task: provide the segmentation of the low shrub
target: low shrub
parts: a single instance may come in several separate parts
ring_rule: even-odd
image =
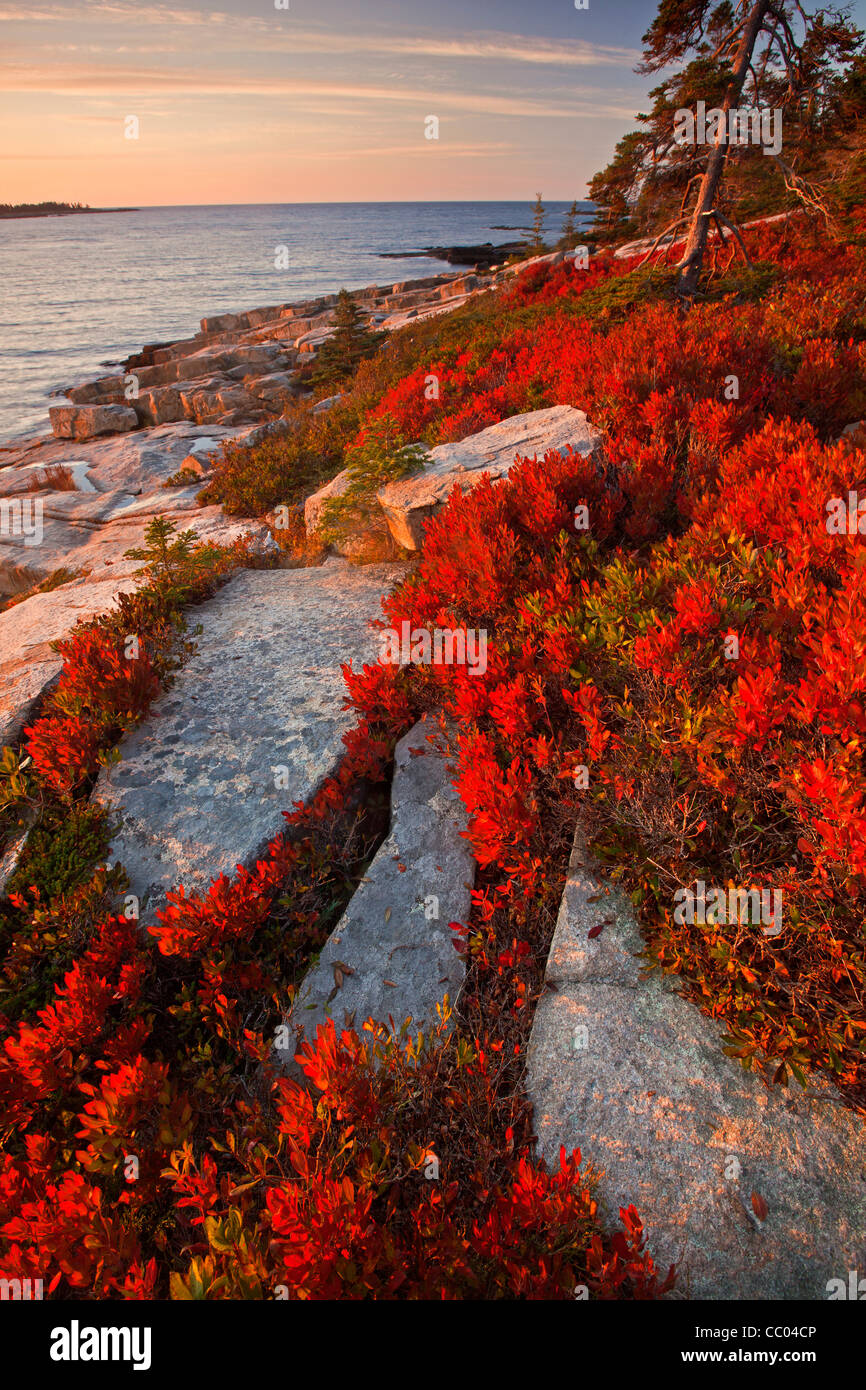
[[[387,531],[381,510],[376,500],[376,493],[388,483],[410,476],[423,468],[427,455],[421,446],[408,444],[390,416],[379,416],[363,431],[353,447],[347,453],[347,485],[342,493],[326,500],[319,532],[326,545],[343,542],[350,536],[361,533],[369,539],[385,540]]]

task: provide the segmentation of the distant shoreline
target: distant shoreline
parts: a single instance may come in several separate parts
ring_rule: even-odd
[[[122,207],[120,208],[77,208],[21,211],[15,210],[0,210],[0,220],[8,220],[30,218],[53,217],[94,214],[131,212],[141,210],[133,207]]]

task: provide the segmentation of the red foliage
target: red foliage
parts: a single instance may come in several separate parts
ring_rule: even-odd
[[[757,1065],[780,1062],[777,1079],[823,1067],[858,1104],[864,1093],[862,898],[866,884],[866,783],[863,761],[866,626],[861,535],[828,532],[826,501],[866,487],[864,452],[831,441],[866,409],[861,317],[866,257],[859,246],[788,250],[772,228],[750,235],[753,257],[774,262],[780,278],[762,304],[706,303],[684,318],[666,302],[640,307],[605,331],[582,296],[624,276],[628,267],[601,257],[589,272],[537,266],[518,278],[504,300],[504,331],[414,372],[387,392],[370,417],[390,413],[408,438],[456,439],[518,411],[565,401],[583,409],[604,431],[603,455],[523,460],[506,481],[456,493],[429,527],[417,567],[384,604],[388,625],[483,627],[488,633],[488,668],[371,666],[345,672],[350,701],[361,717],[342,768],[310,805],[287,813],[297,838],[275,840],[259,864],[192,896],[179,887],[149,934],[117,917],[97,923],[46,1006],[3,1031],[0,1090],[10,1149],[0,1157],[0,1236],[6,1277],[51,1276],[52,1289],[95,1297],[272,1297],[280,1284],[294,1297],[571,1298],[582,1283],[592,1297],[654,1297],[666,1287],[646,1251],[638,1213],[624,1208],[619,1233],[605,1236],[579,1152],[549,1172],[535,1159],[515,1084],[544,956],[531,932],[532,911],[555,900],[562,881],[557,852],[579,811],[639,904],[650,957],[727,1025],[732,1052]],[[394,740],[421,709],[447,716],[471,845],[483,872],[470,923],[452,925],[469,970],[463,1009],[483,1026],[430,1041],[427,1051],[330,1026],[300,1055],[308,1086],[261,1073],[272,1044],[265,1032],[287,1003],[270,920],[277,900],[304,889],[317,872],[312,832],[337,811],[357,778],[380,778]],[[158,688],[159,663],[143,631],[138,658],[126,659],[122,638],[96,623],[64,643],[61,682],[25,736],[40,785],[64,796],[80,795],[118,734],[146,711]],[[657,866],[674,882],[713,877],[785,885],[791,925],[776,939],[676,925]],[[321,944],[320,925],[298,908],[292,931],[309,950]],[[425,1155],[438,1143],[445,1167],[437,1183],[423,1179]],[[424,378],[440,377],[440,399],[427,401]],[[576,768],[591,772],[587,791],[572,789]],[[140,1163],[135,1185],[123,1178],[128,1155]],[[576,507],[589,509],[589,531],[575,530]],[[737,636],[740,655],[729,661],[724,638]]]
[[[159,677],[146,648],[140,643],[136,657],[125,655],[125,637],[111,633],[97,623],[77,629],[72,636],[56,645],[64,660],[58,686],[47,699],[41,717],[25,731],[26,749],[47,786],[62,795],[76,791],[98,770],[99,754],[116,740],[119,731],[142,717],[159,691]]]

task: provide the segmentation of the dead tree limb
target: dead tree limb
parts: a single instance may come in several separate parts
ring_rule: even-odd
[[[747,264],[751,267],[752,265],[745,243],[738,227],[733,223],[723,214],[715,210],[714,215],[721,231],[721,223],[730,230],[736,239],[742,251]]]
[[[679,226],[690,221],[690,216],[680,216],[673,222],[666,227],[656,238],[652,246],[635,269],[640,269],[653,255],[664,238],[670,234]]]
[[[818,188],[797,174],[780,156],[774,154],[774,158],[782,173],[786,189],[799,199],[803,206],[824,218],[828,231],[835,233],[836,224]]]

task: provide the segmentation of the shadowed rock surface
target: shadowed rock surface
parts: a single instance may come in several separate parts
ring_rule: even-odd
[[[215,877],[251,863],[284,825],[282,812],[313,795],[343,756],[342,738],[356,718],[342,707],[345,690],[340,663],[375,661],[377,646],[369,621],[381,615],[380,598],[402,571],[390,566],[353,567],[334,559],[320,568],[241,572],[194,614],[203,629],[196,651],[181,672],[174,687],[154,704],[149,718],[120,744],[122,762],[100,776],[93,796],[119,815],[122,826],[112,845],[112,861],[122,862],[149,920],[169,889],[182,883],[189,891],[204,892]],[[276,785],[278,767],[287,769],[280,790]]]
[[[410,1016],[414,1030],[436,1023],[436,1008],[447,993],[453,1006],[466,972],[448,923],[467,920],[476,864],[462,835],[467,823],[463,805],[452,785],[445,756],[427,737],[436,734],[436,725],[423,720],[397,744],[392,790],[390,831],[313,968],[303,981],[288,1024],[299,1040],[278,1056],[285,1065],[304,1036],[314,1040],[317,1027],[332,1017],[339,1030],[348,1018],[359,1031],[368,1016],[387,1024],[390,1015],[397,1029]],[[342,972],[343,965],[349,967],[335,993],[335,966]]]
[[[527,1083],[541,1152],[549,1167],[557,1164],[560,1145],[581,1149],[603,1173],[597,1193],[610,1220],[620,1206],[634,1203],[644,1221],[651,1253],[661,1267],[681,1261],[678,1295],[699,1299],[827,1299],[827,1282],[862,1266],[866,1228],[866,1140],[862,1118],[844,1107],[833,1085],[817,1078],[805,1092],[796,1084],[770,1089],[722,1052],[723,1027],[676,994],[673,977],[640,974],[641,936],[628,902],[609,890],[588,865],[577,840],[545,976],[556,992],[546,992],[538,1006],[530,1042]],[[766,1202],[766,1220],[755,1218],[751,1194]],[[588,940],[589,928],[613,917],[596,939]]]

